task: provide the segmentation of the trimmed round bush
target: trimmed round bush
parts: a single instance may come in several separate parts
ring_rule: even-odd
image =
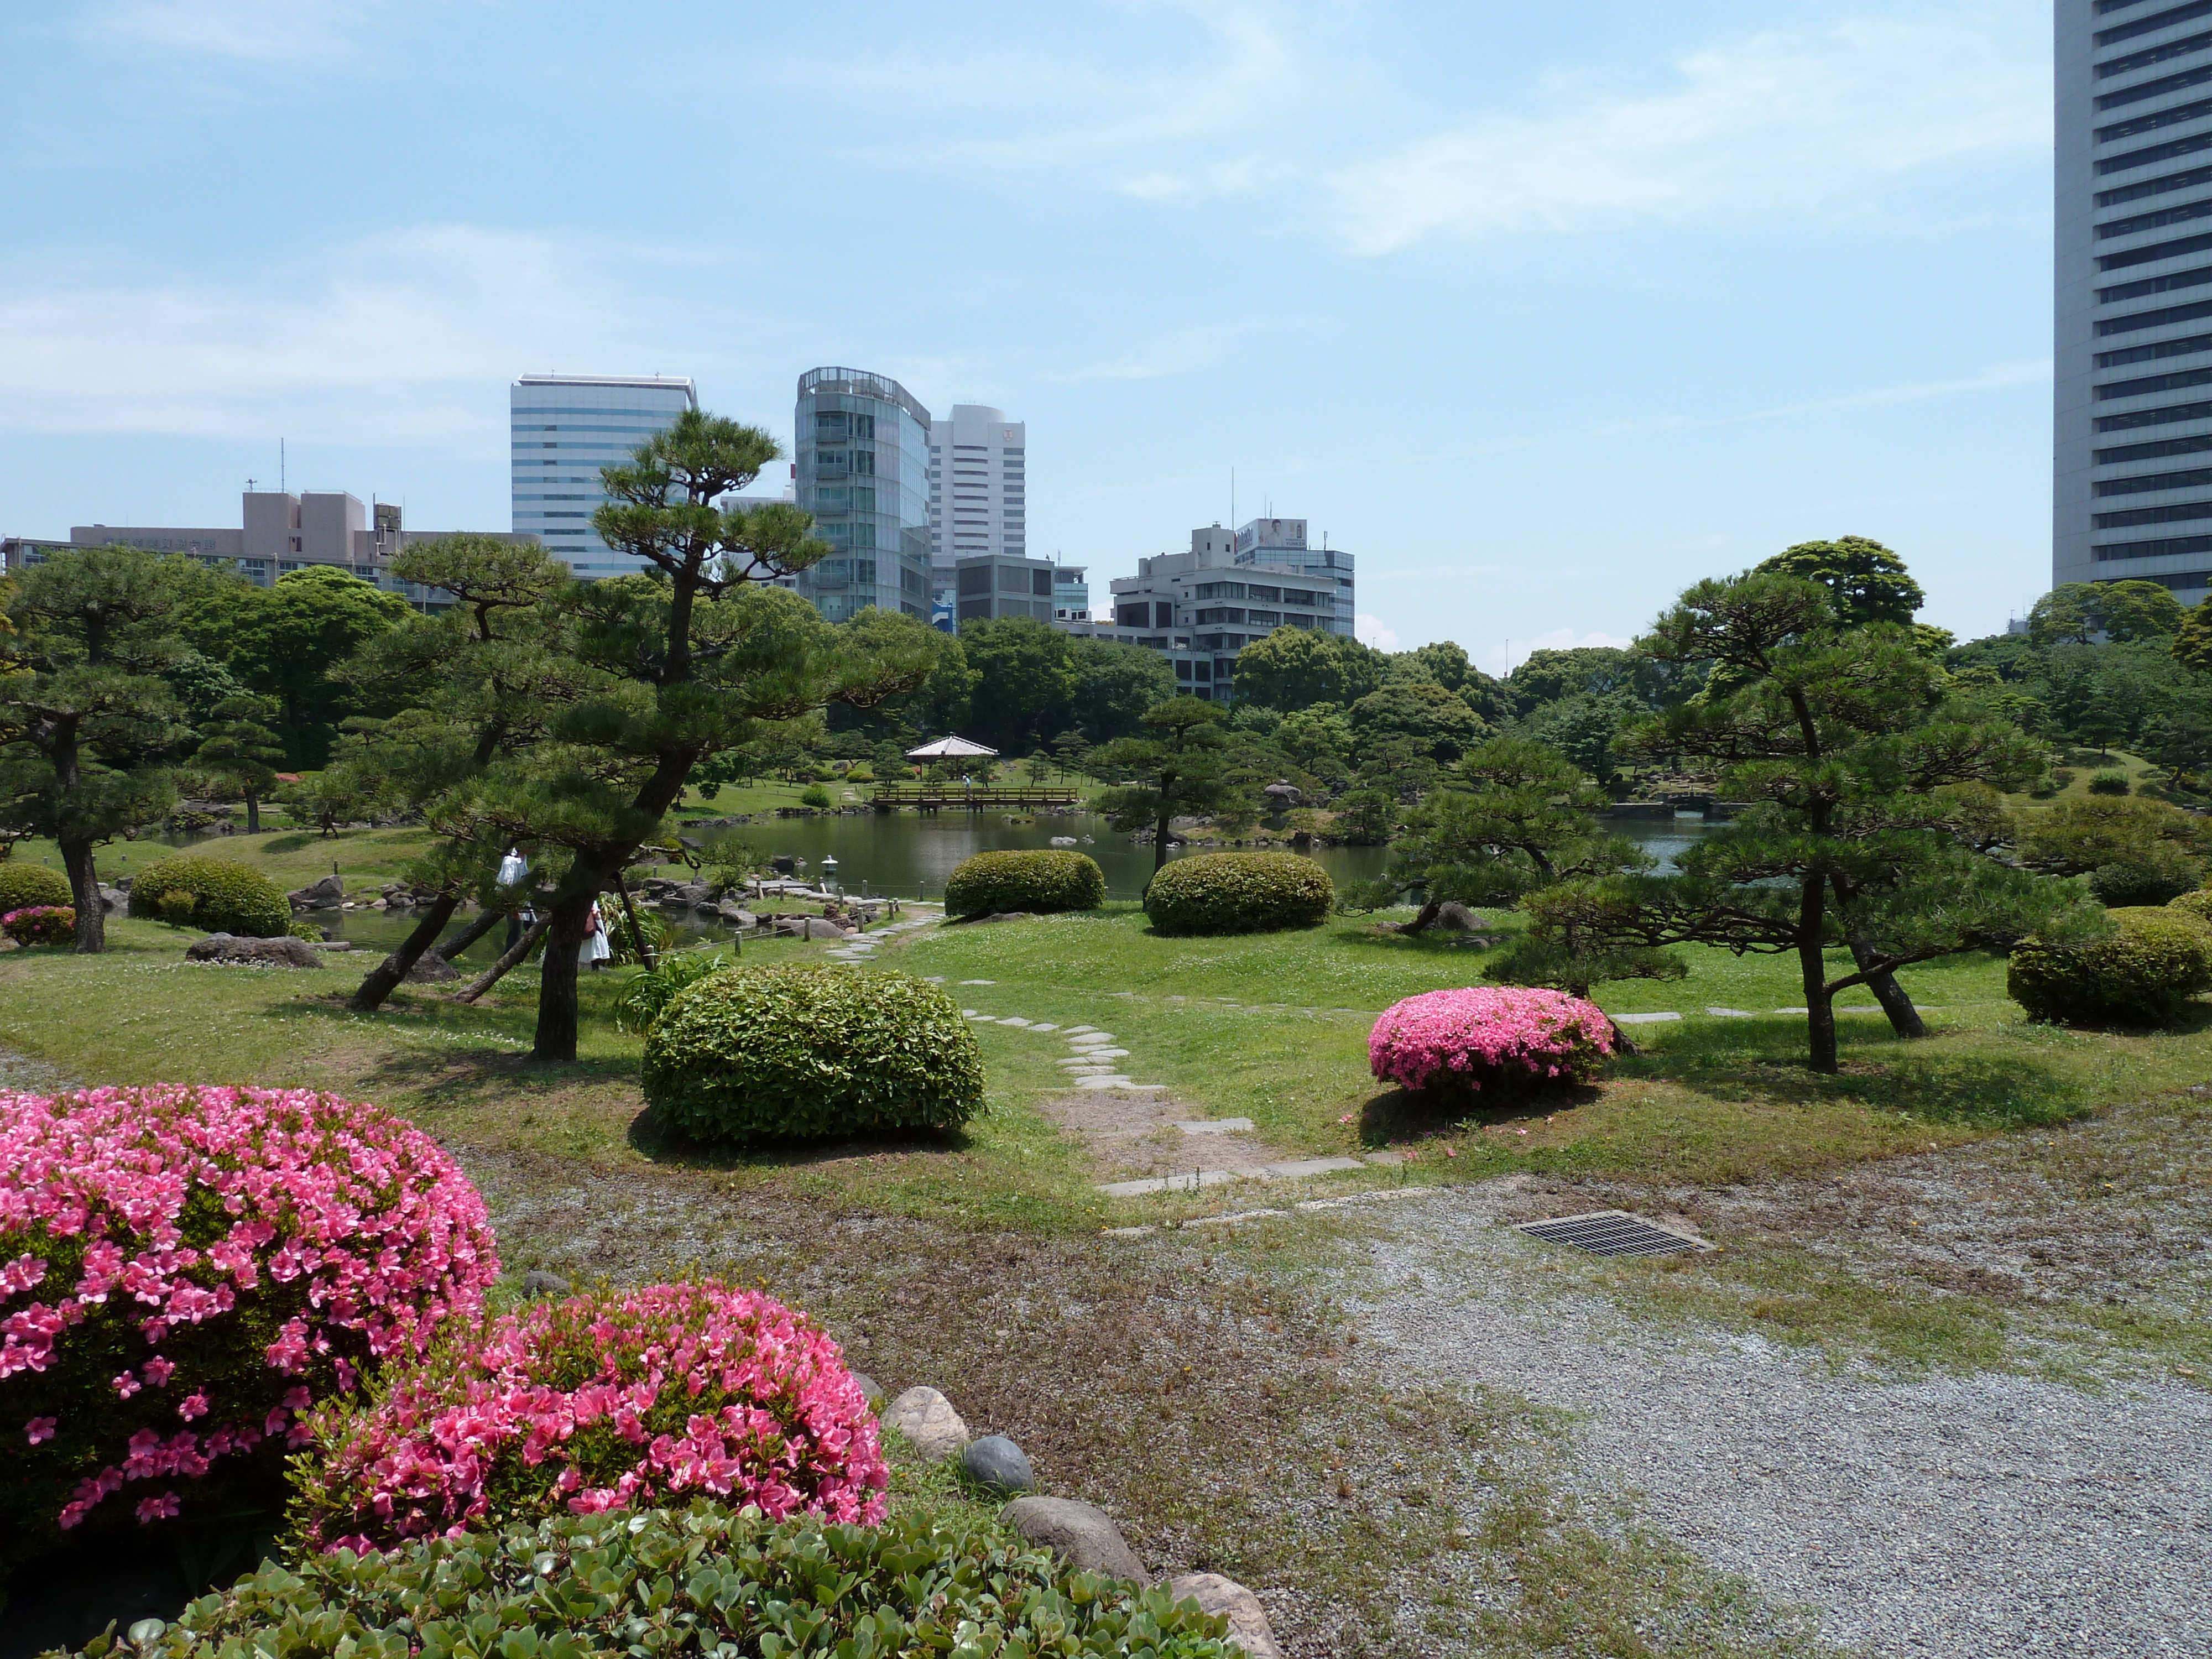
[[[1170,1601],[1168,1591],[1069,1570],[1045,1548],[1029,1546],[1002,1526],[914,1507],[878,1526],[848,1526],[802,1516],[782,1521],[700,1502],[685,1510],[557,1516],[537,1523],[412,1541],[382,1554],[320,1553],[285,1566],[268,1563],[228,1590],[192,1602],[163,1632],[132,1650],[101,1637],[82,1650],[88,1659],[206,1659],[214,1654],[324,1655],[338,1644],[361,1655],[535,1653],[559,1659],[589,1654],[1080,1654],[1096,1659],[1237,1659],[1220,1618]]]
[[[72,906],[39,905],[15,910],[0,916],[0,930],[18,944],[27,947],[59,945],[70,943],[74,939],[76,912]]]
[[[1092,908],[1103,903],[1107,894],[1103,870],[1091,856],[1069,849],[1025,849],[986,852],[971,856],[955,867],[946,882],[945,901],[948,915],[969,916],[1019,911],[1052,913]]]
[[[24,863],[11,859],[0,861],[0,914],[33,907],[72,906],[75,897],[66,876],[48,867]]]
[[[2195,996],[2212,988],[2212,929],[2185,908],[2140,907],[2108,911],[2118,932],[2104,940],[2081,945],[2057,945],[2032,937],[2014,948],[2008,968],[2008,992],[2033,1018],[2063,1024],[2168,1024],[2179,1018]]]
[[[2212,927],[2212,890],[2199,889],[2184,894],[2169,901],[2166,908],[2193,916]]]
[[[207,932],[261,938],[285,937],[292,921],[289,897],[268,878],[250,866],[222,859],[185,854],[161,860],[137,875],[130,892],[129,914],[134,917],[185,921]],[[169,895],[190,895],[192,904],[164,906]]]
[[[823,966],[735,967],[702,980],[677,994],[652,1021],[644,1042],[641,1077],[644,1097],[672,1127],[694,1138],[749,1145],[765,1140],[954,1127],[982,1108],[984,1074],[980,1048],[957,1002],[942,989],[906,975]]]
[[[1402,1000],[1384,1012],[1370,1031],[1370,1066],[1376,1078],[1418,1092],[1457,1097],[1523,1087],[1548,1081],[1586,1082],[1595,1076],[1614,1046],[1613,1024],[1595,1005],[1563,992],[1536,988],[1475,988],[1436,991]]]
[[[2124,796],[2130,794],[2130,786],[2127,775],[2123,770],[2109,770],[2095,773],[2087,786],[2090,793],[2098,795]]]
[[[0,1425],[11,1443],[0,1488],[0,1571],[71,1529],[211,1516],[277,1500],[285,1449],[305,1443],[299,1416],[315,1401],[352,1391],[377,1364],[426,1351],[437,1322],[453,1313],[473,1317],[499,1269],[483,1201],[458,1166],[428,1136],[380,1109],[308,1091],[161,1086],[57,1095],[0,1094]]]
[[[874,1416],[836,1343],[808,1317],[757,1291],[706,1282],[659,1285],[534,1303],[478,1330],[462,1328],[421,1361],[388,1370],[372,1402],[331,1407],[313,1420],[314,1453],[302,1464],[293,1515],[307,1542],[322,1548],[378,1548],[465,1527],[535,1522],[563,1510],[584,1514],[698,1497],[755,1506],[773,1521],[802,1511],[836,1522],[874,1524],[884,1517],[888,1476]]]
[[[1334,900],[1334,888],[1326,872],[1313,859],[1281,852],[1222,852],[1173,859],[1155,874],[1145,895],[1144,906],[1156,932],[1170,934],[1199,935],[1252,933],[1315,927],[1326,920]]]

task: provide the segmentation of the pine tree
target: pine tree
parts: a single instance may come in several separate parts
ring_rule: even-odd
[[[1224,710],[1209,701],[1185,696],[1152,707],[1142,716],[1143,735],[1115,739],[1097,750],[1091,765],[1106,775],[1137,780],[1126,787],[1108,790],[1097,805],[1115,829],[1125,832],[1150,828],[1155,835],[1155,872],[1167,861],[1173,818],[1249,805],[1228,775]]]
[[[277,783],[276,766],[285,753],[278,735],[264,723],[276,715],[276,700],[243,693],[221,700],[211,710],[211,718],[199,725],[200,739],[191,756],[191,767],[219,793],[236,795],[246,804],[248,833],[258,833],[260,802],[270,795]]]

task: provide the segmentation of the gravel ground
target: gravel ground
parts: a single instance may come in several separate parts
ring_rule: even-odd
[[[1878,1656],[2212,1656],[2212,1395],[2176,1382],[2096,1395],[2009,1374],[1893,1381],[1833,1371],[1816,1356],[1721,1332],[1638,1325],[1609,1303],[1559,1290],[1542,1272],[1553,1251],[1498,1224],[1528,1213],[1526,1196],[1509,1181],[1409,1203],[1370,1248],[1373,1278],[1346,1294],[1393,1373],[1408,1381],[1492,1386],[1577,1414],[1574,1439],[1588,1480],[1635,1489],[1652,1524],[1773,1599],[1815,1609],[1827,1639]]]

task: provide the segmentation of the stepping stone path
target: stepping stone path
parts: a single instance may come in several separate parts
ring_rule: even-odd
[[[927,927],[939,919],[936,915],[922,915],[890,923],[870,933],[860,933],[844,940],[826,954],[829,960],[855,962],[870,960],[880,944],[888,938]],[[942,983],[941,978],[932,982]]]

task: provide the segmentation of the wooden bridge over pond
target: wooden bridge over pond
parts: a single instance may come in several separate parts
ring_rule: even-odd
[[[1079,796],[1074,787],[921,782],[879,785],[869,801],[877,811],[888,812],[908,806],[927,812],[956,810],[1058,807],[1076,805]]]

